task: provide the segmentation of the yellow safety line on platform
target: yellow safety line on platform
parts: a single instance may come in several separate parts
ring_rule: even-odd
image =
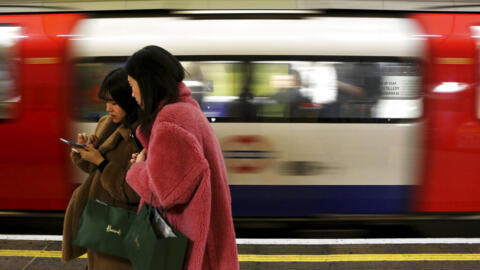
[[[61,256],[61,251],[53,251],[33,250],[0,250],[0,257],[31,257],[52,258],[60,258]],[[80,257],[81,258],[87,258],[86,254]]]
[[[480,260],[480,254],[345,254],[323,255],[255,255],[257,254],[250,255],[246,254],[244,255],[239,255],[240,261],[267,262],[343,262],[366,261],[441,261],[476,261]]]
[[[366,261],[480,261],[480,254],[470,254],[465,254],[344,254],[322,255],[268,255],[246,254],[239,254],[239,260],[245,262],[343,262]],[[30,257],[53,258],[61,258],[61,251],[22,250],[0,250],[0,257]],[[86,258],[85,254],[80,258]]]

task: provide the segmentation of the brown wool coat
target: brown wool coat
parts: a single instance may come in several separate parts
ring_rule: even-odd
[[[104,116],[100,120],[96,128],[95,134],[98,138],[97,148],[109,162],[104,169],[103,173],[96,169],[95,165],[82,159],[80,155],[72,151],[71,156],[73,162],[81,169],[89,174],[88,178],[73,193],[67,208],[64,221],[62,251],[62,261],[69,261],[82,255],[87,251],[87,249],[72,244],[74,236],[77,230],[78,223],[84,208],[88,199],[97,199],[111,205],[135,211],[138,207],[139,197],[129,186],[125,180],[125,176],[130,164],[131,154],[139,151],[134,141],[130,136],[131,130],[122,125],[116,125],[108,116]],[[103,270],[113,269],[117,270],[128,269],[133,269],[127,260],[109,255],[104,253],[88,250],[88,268],[90,270],[100,269]]]

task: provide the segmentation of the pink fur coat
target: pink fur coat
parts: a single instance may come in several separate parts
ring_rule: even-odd
[[[150,137],[146,138],[137,130],[138,137],[146,149],[146,161],[133,164],[127,174],[127,181],[134,190],[140,195],[142,202],[149,202],[152,191],[154,195],[153,205],[165,209],[166,216],[171,224],[190,239],[185,261],[184,269],[193,270],[214,270],[218,269],[237,270],[239,267],[231,209],[231,201],[225,166],[221,149],[210,124],[200,109],[197,102],[191,97],[191,92],[184,84],[179,83],[180,97],[178,102],[164,106],[158,114],[152,127]]]

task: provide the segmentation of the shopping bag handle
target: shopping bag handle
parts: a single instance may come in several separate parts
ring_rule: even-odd
[[[154,195],[152,191],[151,194],[150,203],[148,207],[149,207],[148,215],[151,216],[152,210],[153,212],[154,207],[156,207],[158,210],[166,220],[165,212],[164,208],[161,206],[157,206],[159,207],[153,206],[153,197]]]
[[[153,192],[151,192],[150,204],[146,207],[148,207],[148,216],[150,217],[152,213],[153,209],[152,211],[153,207]]]

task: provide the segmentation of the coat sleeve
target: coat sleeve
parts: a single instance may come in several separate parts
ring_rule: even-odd
[[[153,192],[155,200],[160,205],[165,208],[170,208],[176,205],[187,203],[194,194],[198,185],[203,179],[204,172],[209,169],[208,163],[204,156],[200,145],[193,135],[189,133],[184,129],[175,124],[167,122],[162,122],[155,125],[152,129],[146,161],[133,164],[127,175],[127,181],[130,185],[145,201],[149,202],[151,193]]]
[[[90,173],[96,166],[93,164],[83,159],[82,159],[80,154],[73,151],[71,151],[70,156],[73,163],[82,170],[87,173]],[[101,133],[106,129],[109,123],[108,124],[107,117],[105,116],[101,118],[100,118],[98,123],[95,129],[95,133],[94,133],[97,137],[101,137],[102,135]]]
[[[62,238],[62,260],[66,262],[81,256],[82,255],[87,252],[86,248],[78,246],[73,245],[73,240],[76,233],[78,229],[78,225],[85,206],[88,199],[88,194],[92,184],[92,178],[90,175],[79,187],[75,189],[69,202],[66,211],[64,219]]]
[[[70,156],[71,159],[74,164],[83,171],[89,174],[94,167],[94,164],[82,159],[80,154],[73,151],[71,151]]]

